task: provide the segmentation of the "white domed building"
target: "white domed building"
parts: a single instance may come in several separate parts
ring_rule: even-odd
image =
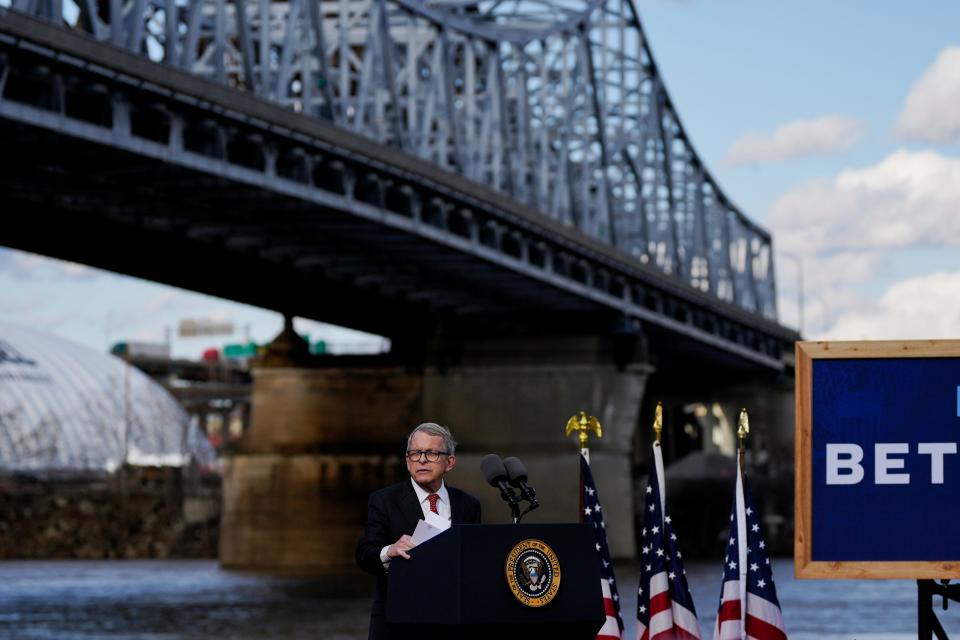
[[[0,322],[0,473],[27,473],[113,472],[124,464],[151,466],[183,466],[194,460],[203,465],[215,464],[215,452],[173,397],[162,387],[140,371],[115,356],[99,352],[33,329]]]

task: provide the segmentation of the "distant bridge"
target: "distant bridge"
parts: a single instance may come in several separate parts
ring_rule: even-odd
[[[267,0],[14,0],[0,15],[0,174],[0,243],[393,337],[443,331],[466,334],[641,332],[660,341],[663,350],[722,363],[782,369],[796,334],[778,324],[771,238],[732,204],[698,158],[658,73],[632,0],[355,0],[271,2]]]

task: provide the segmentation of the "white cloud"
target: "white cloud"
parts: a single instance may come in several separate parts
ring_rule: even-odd
[[[960,338],[960,298],[957,294],[960,289],[960,272],[937,272],[902,280],[890,286],[878,301],[872,305],[849,311],[839,316],[822,338],[837,340],[916,339],[935,339]]]
[[[188,309],[196,305],[198,296],[193,296],[187,292],[172,288],[159,291],[144,303],[120,304],[113,306],[106,314],[106,321],[111,332],[143,331],[142,326],[157,326],[157,320],[172,311],[179,309]],[[164,328],[158,325],[157,329],[162,335]]]
[[[872,303],[871,299],[863,292],[872,282],[883,256],[880,252],[844,252],[826,256],[811,254],[802,256],[803,297],[798,295],[799,283],[796,262],[791,263],[783,259],[783,252],[779,252],[777,274],[778,306],[780,321],[791,327],[801,329],[805,337],[818,339],[835,324],[838,318]],[[796,255],[787,253],[792,258]]]
[[[43,306],[44,301],[43,297],[35,293],[28,293],[28,294],[15,297],[0,297],[0,314],[8,315],[26,313]]]
[[[724,163],[730,166],[772,164],[795,158],[836,153],[849,150],[857,143],[866,131],[866,124],[860,119],[835,115],[831,115],[809,120],[798,120],[778,127],[772,135],[749,133],[734,142],[724,159]]]
[[[882,259],[880,252],[870,252],[850,251],[824,255],[812,251],[805,254],[800,254],[802,261],[802,276],[804,290],[825,290],[834,289],[840,286],[859,285],[867,282],[873,278]],[[795,266],[790,272],[782,267],[778,270],[778,287],[795,291],[798,286]],[[787,254],[793,257],[799,254]],[[780,263],[785,263],[781,258]]]
[[[773,203],[766,221],[773,233],[778,254],[778,286],[783,320],[796,327],[799,320],[796,260],[802,260],[805,299],[803,309],[805,336],[855,339],[891,335],[869,327],[871,315],[886,318],[893,317],[886,307],[879,307],[867,292],[878,289],[878,279],[884,276],[892,257],[907,249],[960,246],[960,158],[947,157],[932,151],[914,152],[899,150],[872,166],[844,171],[831,179],[818,179],[790,189]]]
[[[936,60],[913,86],[907,97],[896,127],[897,133],[909,139],[933,143],[945,143],[960,142],[960,59],[960,46],[954,45],[942,50]]]
[[[899,149],[876,165],[861,169],[844,171],[832,180],[816,180],[791,189],[772,204],[767,222],[774,232],[778,248],[792,252],[824,256],[849,251],[867,252],[914,246],[960,246],[960,158],[946,157],[933,151],[913,152]]]

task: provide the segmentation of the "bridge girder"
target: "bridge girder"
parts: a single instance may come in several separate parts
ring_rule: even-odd
[[[536,209],[555,220],[601,240],[683,282],[766,318],[777,319],[771,236],[745,217],[729,200],[706,169],[685,132],[655,63],[632,0],[441,1],[415,0],[84,0],[71,15],[60,0],[12,0],[14,8],[48,18],[62,27],[85,30],[99,40],[333,123],[486,185]],[[291,171],[310,171],[309,158],[295,149],[283,158],[264,157],[254,161],[282,163]],[[258,137],[232,141],[238,148],[257,146]],[[213,147],[224,142],[214,137],[205,141]]]
[[[116,229],[159,228],[221,251],[225,265],[254,259],[301,267],[304,285],[322,284],[366,313],[303,307],[304,302],[198,286],[201,290],[284,311],[301,304],[299,313],[389,335],[392,319],[375,297],[386,293],[401,302],[413,328],[430,315],[447,313],[466,328],[479,321],[479,309],[499,310],[486,324],[513,331],[528,318],[567,317],[570,327],[586,316],[595,318],[579,329],[597,330],[597,317],[608,327],[624,317],[747,361],[776,368],[783,367],[784,346],[795,336],[759,312],[716,297],[711,291],[665,272],[652,261],[643,262],[521,203],[400,150],[391,150],[261,99],[111,49],[63,29],[39,29],[36,23],[9,13],[0,23],[0,113],[7,138],[18,151],[6,157],[10,201],[47,208],[64,217],[81,211]],[[54,192],[43,188],[44,170],[65,171],[49,159],[59,153],[71,172],[95,159],[98,173],[76,184],[62,179]],[[361,274],[390,273],[390,264],[411,263],[409,278],[385,289]],[[8,244],[44,253],[43,244],[30,237],[35,228],[21,224],[21,232],[7,233]],[[310,258],[321,255],[365,261],[358,269],[327,269]],[[62,133],[73,147],[69,154],[44,148],[44,131]],[[118,270],[190,287],[189,280],[126,265]],[[58,255],[110,268],[100,257],[64,248]],[[378,258],[391,263],[377,272]]]

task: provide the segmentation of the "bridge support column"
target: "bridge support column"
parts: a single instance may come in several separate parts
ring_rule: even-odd
[[[355,370],[333,369],[265,368],[254,371],[253,417],[240,451],[226,458],[224,468],[224,505],[220,539],[220,562],[224,567],[310,574],[332,574],[354,572],[353,552],[366,516],[367,497],[373,490],[395,481],[403,469],[402,451],[410,423],[416,424],[422,380],[395,369],[370,368]]]
[[[417,424],[422,379],[393,368],[333,369],[265,368],[254,371],[253,412],[250,431],[245,437],[240,451],[224,459],[224,504],[219,556],[223,567],[312,574],[353,572],[355,545],[366,515],[366,501],[370,491],[395,481],[403,474],[402,449],[411,424]]]
[[[411,425],[418,420],[423,378],[395,367],[371,366],[334,369],[304,366],[303,350],[293,350],[301,356],[267,357],[263,366],[254,370],[251,425],[237,452],[225,457],[223,507],[220,544],[220,564],[226,568],[315,575],[355,574],[354,551],[366,513],[366,499],[371,491],[401,478],[403,440]]]
[[[591,438],[591,466],[606,514],[606,527],[612,556],[625,559],[635,557],[634,510],[631,452],[646,381],[653,368],[644,363],[615,364],[602,339],[529,340],[474,343],[466,347],[460,365],[445,368],[427,367],[424,378],[424,416],[452,427],[459,441],[458,466],[449,481],[481,498],[485,522],[510,522],[509,511],[496,490],[486,485],[479,469],[480,460],[487,453],[519,457],[526,465],[542,506],[524,518],[527,522],[570,522],[579,520],[579,467],[577,442],[563,435],[567,421],[582,410],[598,417],[604,430],[602,439]]]
[[[687,556],[710,558],[722,553],[729,525],[730,503],[736,476],[737,421],[741,408],[748,409],[751,432],[747,442],[746,464],[755,498],[764,517],[764,533],[768,548],[779,554],[791,553],[793,541],[793,479],[794,390],[792,372],[736,371],[692,367],[688,370],[659,370],[650,380],[642,414],[652,417],[656,400],[663,401],[666,428],[663,435],[669,509]],[[653,434],[642,430],[638,435],[636,449],[648,452]],[[640,463],[649,468],[649,461],[643,456]]]
[[[635,554],[631,448],[646,380],[652,368],[643,364],[619,365],[594,357],[597,341],[539,342],[535,352],[506,345],[473,345],[485,354],[481,359],[468,355],[453,367],[428,366],[421,372],[375,365],[318,368],[282,344],[254,372],[251,426],[237,451],[225,459],[220,558],[223,567],[305,574],[354,573],[354,548],[365,519],[368,493],[406,476],[401,453],[411,427],[429,420],[450,426],[461,444],[457,451],[458,465],[448,480],[482,499],[485,523],[509,522],[509,514],[495,490],[485,484],[479,468],[480,458],[490,452],[523,459],[543,504],[524,521],[570,522],[579,520],[579,467],[576,442],[562,433],[568,420],[581,409],[599,417],[605,436],[591,443],[591,463],[604,506],[611,551],[616,558],[630,558]]]

